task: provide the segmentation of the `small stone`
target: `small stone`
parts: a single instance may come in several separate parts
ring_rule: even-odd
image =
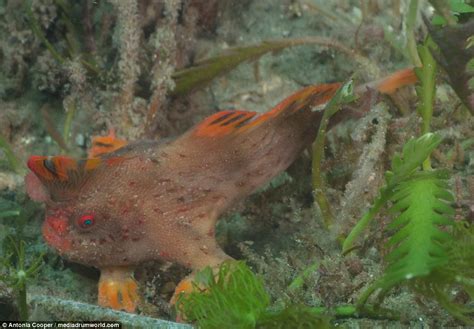
[[[81,146],[81,147],[85,146],[85,138],[83,134],[80,133],[76,135],[75,140],[76,145]]]

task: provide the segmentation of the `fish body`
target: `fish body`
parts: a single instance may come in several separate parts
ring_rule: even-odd
[[[134,311],[135,303],[117,302],[109,282],[123,282],[123,296],[137,287],[128,288],[131,270],[144,261],[161,260],[176,262],[194,270],[207,266],[216,266],[229,258],[216,243],[214,229],[220,214],[286,169],[314,139],[323,112],[312,109],[329,102],[341,84],[325,84],[305,88],[290,96],[268,112],[261,114],[245,111],[223,111],[210,116],[178,138],[164,141],[137,141],[106,154],[101,148],[99,156],[81,161],[61,156],[54,157],[34,156],[27,163],[32,172],[26,178],[27,190],[31,197],[46,204],[46,212],[43,233],[45,240],[63,256],[72,261],[99,268],[102,274],[98,301],[103,305]]]

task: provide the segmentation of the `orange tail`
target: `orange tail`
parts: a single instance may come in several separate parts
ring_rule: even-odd
[[[375,89],[384,94],[392,94],[398,89],[402,87],[414,84],[418,81],[418,79],[413,68],[407,68],[395,72],[386,77],[376,81],[368,83],[358,88],[357,91],[361,92],[365,91],[367,87]]]

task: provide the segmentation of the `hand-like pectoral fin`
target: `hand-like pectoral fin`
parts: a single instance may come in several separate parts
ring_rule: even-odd
[[[131,313],[135,312],[136,308],[140,301],[137,284],[133,277],[133,270],[127,267],[114,267],[112,268],[106,268],[101,270],[101,274],[99,282],[98,299],[98,303],[100,306],[107,307],[118,310],[123,310]]]

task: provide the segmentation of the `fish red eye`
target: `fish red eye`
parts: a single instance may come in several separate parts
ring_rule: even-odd
[[[84,215],[80,217],[78,223],[81,228],[86,229],[87,229],[93,226],[95,222],[94,216],[90,214],[86,215]]]

